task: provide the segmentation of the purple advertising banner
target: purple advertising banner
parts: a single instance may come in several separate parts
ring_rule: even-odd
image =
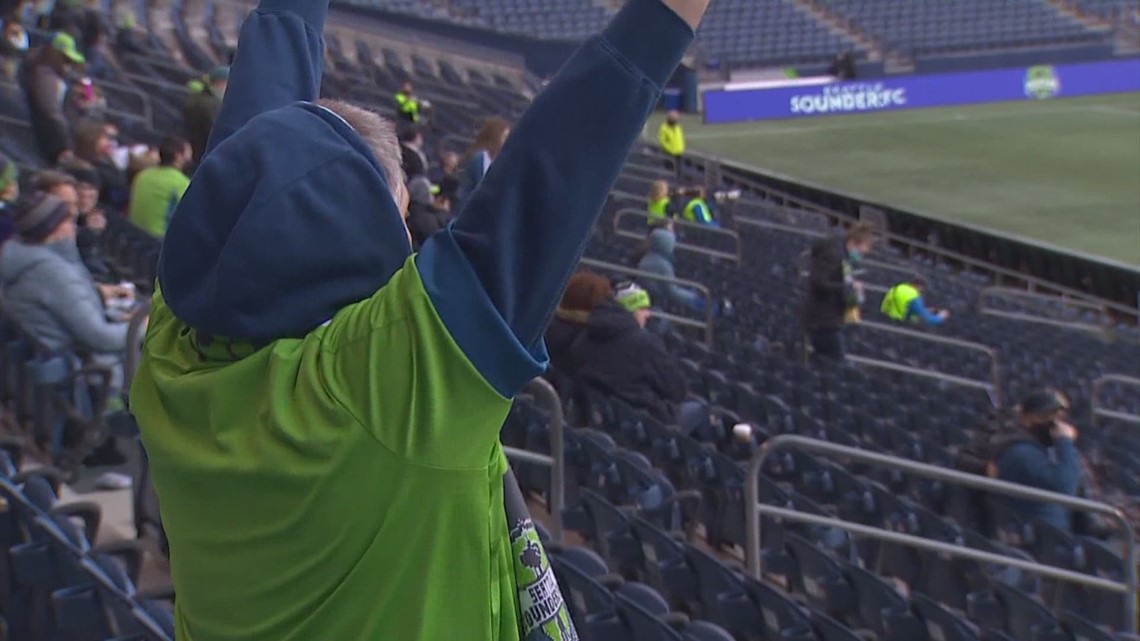
[[[704,92],[705,121],[709,123],[725,123],[755,120],[800,118],[1014,101],[1031,101],[1114,93],[1140,91],[1140,58],[1087,64],[1049,65],[997,70],[927,75],[914,75],[866,81],[839,82],[810,86],[791,86],[757,89],[721,89]]]

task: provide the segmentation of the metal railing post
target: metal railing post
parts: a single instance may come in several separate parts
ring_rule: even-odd
[[[510,460],[519,461],[551,468],[551,486],[548,507],[551,513],[552,533],[556,541],[563,542],[562,512],[565,502],[565,469],[564,436],[565,422],[560,398],[549,382],[540,377],[532,380],[524,389],[524,393],[529,393],[542,400],[550,416],[549,437],[551,452],[550,456],[515,448],[504,447],[504,452]]]
[[[745,487],[746,537],[745,556],[749,574],[760,580],[762,571],[760,514],[770,514],[787,520],[828,526],[871,538],[919,547],[944,554],[1015,567],[1050,577],[1125,594],[1124,609],[1128,632],[1136,633],[1137,626],[1137,595],[1140,590],[1137,574],[1136,537],[1133,526],[1120,510],[1109,505],[1067,495],[1047,491],[860,449],[795,435],[778,435],[765,442],[752,457],[748,468]],[[1124,582],[1111,581],[1050,566],[992,554],[966,547],[899,533],[840,520],[760,504],[759,480],[765,463],[774,452],[782,449],[791,449],[896,469],[921,477],[1017,498],[1057,504],[1072,509],[1101,514],[1118,523],[1125,539]]]
[[[1140,378],[1114,374],[1108,374],[1097,379],[1092,383],[1090,401],[1093,425],[1098,426],[1100,417],[1140,425],[1140,415],[1103,409],[1098,399],[1101,391],[1106,384],[1115,383],[1140,387]]]

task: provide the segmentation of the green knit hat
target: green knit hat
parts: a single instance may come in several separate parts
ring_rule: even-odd
[[[635,283],[630,282],[619,284],[615,289],[614,294],[614,298],[622,307],[631,312],[643,309],[647,309],[651,307],[651,299],[649,293]]]

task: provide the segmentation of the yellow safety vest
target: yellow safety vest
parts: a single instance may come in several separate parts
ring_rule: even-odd
[[[651,201],[648,206],[649,219],[661,219],[667,217],[667,209],[670,203],[670,199],[666,197],[655,201]]]
[[[413,122],[417,122],[419,118],[419,102],[403,92],[396,92],[395,99],[399,113],[405,115]]]
[[[712,223],[711,211],[706,201],[699,198],[693,198],[686,206],[683,212],[683,220],[704,224]]]
[[[907,283],[900,283],[888,291],[884,296],[881,306],[881,312],[893,320],[904,323],[908,318],[910,303],[921,296],[919,290]]]
[[[686,147],[684,134],[681,125],[670,126],[668,123],[663,123],[659,130],[659,142],[667,155],[677,157],[682,155],[685,151]]]

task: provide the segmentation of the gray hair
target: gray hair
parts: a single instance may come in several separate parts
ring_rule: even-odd
[[[402,155],[396,134],[395,126],[391,121],[372,111],[346,102],[322,98],[315,103],[338,115],[360,135],[372,150],[385,174],[393,199],[404,189],[405,177],[402,167]]]

